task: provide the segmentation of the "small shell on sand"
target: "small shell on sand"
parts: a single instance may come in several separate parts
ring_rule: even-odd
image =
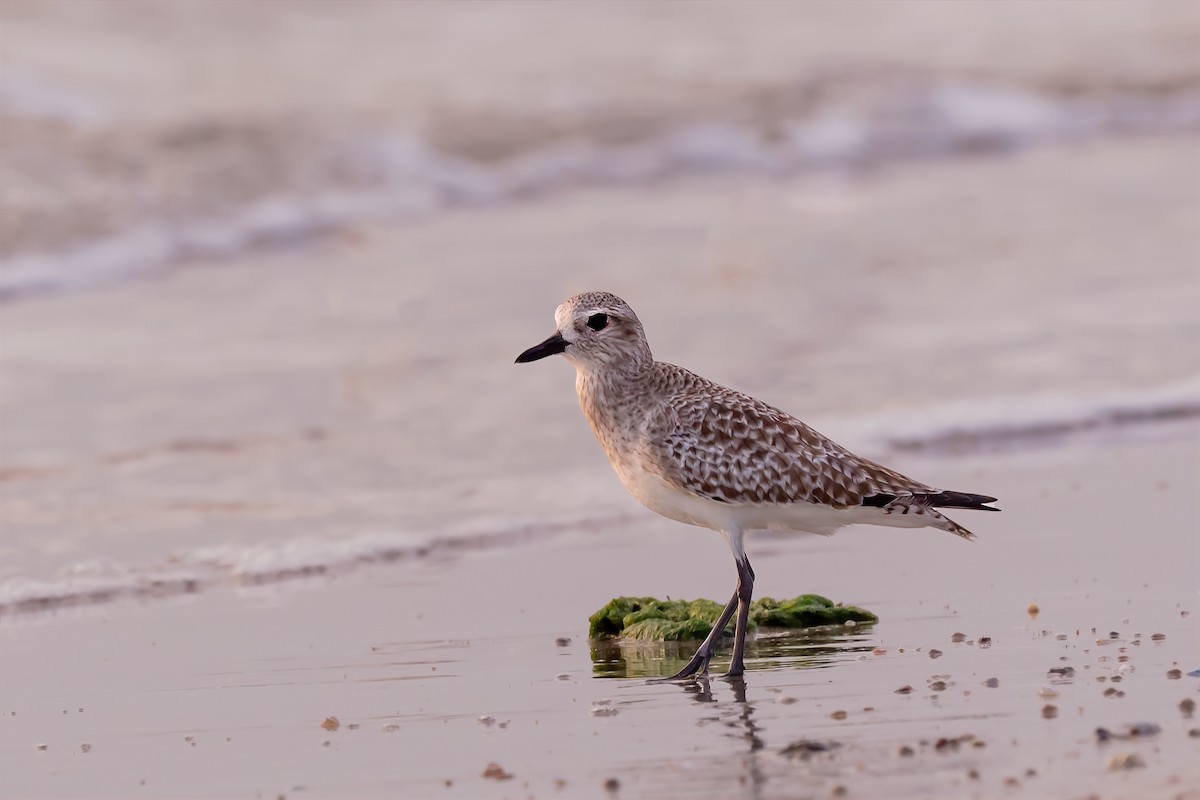
[[[512,779],[514,776],[498,764],[494,762],[490,762],[481,774],[485,779],[500,780],[500,781]]]
[[[1124,770],[1145,767],[1145,762],[1137,753],[1123,753],[1111,756],[1107,761],[1106,765],[1107,769],[1111,771]]]

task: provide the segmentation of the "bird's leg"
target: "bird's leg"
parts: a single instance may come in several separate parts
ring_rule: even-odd
[[[729,669],[725,677],[741,677],[744,673],[744,651],[751,600],[753,592],[754,572],[748,560],[743,553],[741,558],[736,560],[739,576],[736,597],[738,601],[738,613],[735,631],[735,637],[733,653]]]
[[[739,603],[739,596],[736,591],[708,635],[691,659],[679,672],[669,678],[657,679],[657,681],[668,682],[682,680],[697,674],[706,675],[709,663],[714,653],[716,641],[717,643]]]

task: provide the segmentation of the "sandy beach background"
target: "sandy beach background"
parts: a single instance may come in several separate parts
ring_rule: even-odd
[[[514,4],[2,0],[0,29],[0,797],[838,797],[1200,797],[1197,634],[1200,369],[1200,3]],[[939,533],[852,529],[835,538],[752,541],[763,594],[821,593],[877,611],[878,626],[821,637],[762,637],[744,686],[646,686],[674,663],[675,650],[589,647],[585,617],[616,594],[722,598],[734,576],[720,537],[653,517],[624,495],[578,414],[566,364],[513,367],[512,357],[551,332],[553,307],[569,293],[598,287],[620,293],[639,311],[658,356],[783,406],[845,444],[928,482],[999,495],[1005,514],[961,518],[981,539],[971,547]]]

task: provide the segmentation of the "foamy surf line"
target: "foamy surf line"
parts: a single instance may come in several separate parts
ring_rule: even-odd
[[[843,434],[878,450],[895,452],[914,451],[953,454],[1044,444],[1061,436],[1163,421],[1200,417],[1200,374],[1166,384],[1140,389],[1084,394],[1049,394],[964,400],[927,409],[852,419],[829,419],[817,422],[818,429]]]
[[[443,534],[398,532],[360,535],[341,540],[295,539],[274,544],[249,547],[230,545],[208,547],[171,557],[171,567],[135,567],[106,559],[81,562],[61,570],[58,580],[15,578],[0,582],[0,617],[129,599],[149,600],[190,594],[221,586],[254,586],[342,573],[368,564],[409,561],[527,543],[569,532],[589,530],[627,522],[625,514],[552,521],[526,521],[477,526],[470,530]]]
[[[1008,152],[1040,145],[1118,135],[1190,133],[1200,129],[1200,92],[1189,90],[1163,94],[1117,94],[1063,98],[1004,86],[959,82],[937,82],[883,92],[858,106],[832,104],[805,117],[776,125],[687,122],[626,146],[606,146],[584,138],[552,144],[494,163],[446,153],[415,137],[364,137],[341,143],[335,153],[313,153],[313,159],[349,159],[374,176],[376,184],[367,190],[330,188],[301,196],[271,195],[202,219],[160,220],[60,252],[18,254],[0,261],[0,301],[81,288],[154,273],[177,264],[224,259],[314,238],[354,223],[407,220],[451,209],[488,206],[586,186],[631,185],[690,173],[733,172],[778,175],[814,170],[848,169],[907,160]]]

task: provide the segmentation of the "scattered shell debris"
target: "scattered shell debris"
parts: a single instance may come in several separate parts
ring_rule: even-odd
[[[611,717],[615,716],[619,713],[618,709],[610,706],[600,705],[593,705],[590,711],[591,716],[598,717]]]
[[[496,721],[494,717],[490,715],[482,715],[477,718],[477,722],[485,726],[489,726],[494,725]]]

